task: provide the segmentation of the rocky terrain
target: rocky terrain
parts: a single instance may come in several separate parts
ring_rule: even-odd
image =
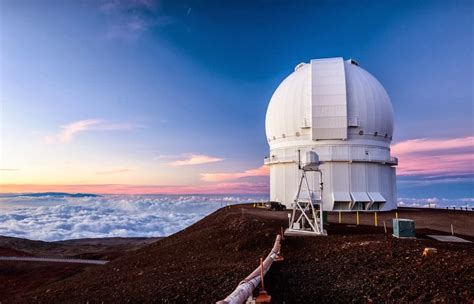
[[[112,260],[127,253],[135,250],[149,243],[159,240],[161,238],[119,238],[83,239],[54,242],[35,241],[9,237],[0,236],[0,256],[35,257],[61,257],[91,259]],[[19,262],[0,261],[0,302],[9,302],[8,298],[21,295],[29,291],[72,276],[86,270],[91,267],[98,267],[93,265],[75,264]]]
[[[355,225],[355,213],[343,213],[342,224],[338,224],[338,213],[329,214],[328,237],[291,237],[284,240],[282,250],[285,261],[274,264],[265,278],[268,291],[275,303],[346,303],[351,302],[374,303],[397,302],[463,302],[472,303],[474,280],[474,243],[443,243],[428,238],[426,234],[448,234],[452,222],[458,236],[474,241],[474,212],[418,209],[404,209],[398,211],[399,217],[416,219],[418,240],[402,240],[391,237],[391,219],[395,216],[394,212],[379,213],[379,227],[374,227],[373,214],[361,214],[360,225]],[[288,225],[287,213],[253,208],[249,205],[221,209],[182,231],[164,239],[148,244],[140,244],[140,248],[117,255],[111,262],[103,266],[93,266],[45,265],[21,263],[14,265],[10,262],[0,262],[0,298],[2,303],[151,303],[212,303],[223,298],[235,288],[239,281],[256,267],[259,258],[267,255],[280,228]],[[424,247],[436,247],[438,252],[427,257],[421,257]],[[55,275],[42,279],[38,274],[49,272]],[[18,284],[13,286],[7,281],[13,277]],[[14,248],[6,246],[8,250],[22,250],[18,246]],[[384,232],[383,223],[385,219],[388,233]],[[34,255],[34,247],[27,252]],[[87,242],[82,246],[92,246]]]

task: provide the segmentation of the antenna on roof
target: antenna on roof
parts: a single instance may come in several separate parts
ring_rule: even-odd
[[[294,71],[296,71],[305,65],[307,64],[303,62],[298,64],[297,64],[294,69]]]
[[[354,65],[359,66],[359,64],[356,60],[352,59],[349,59],[349,62]]]

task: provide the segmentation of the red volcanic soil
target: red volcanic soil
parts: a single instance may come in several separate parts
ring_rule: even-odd
[[[0,236],[0,256],[36,256],[59,257],[112,260],[123,255],[128,251],[137,249],[158,240],[162,238],[119,238],[77,239],[62,241],[50,242],[30,240],[17,238]],[[17,254],[8,254],[6,250],[15,250]]]
[[[393,212],[379,213],[380,221],[386,220],[389,232],[385,234],[382,226],[373,227],[373,214],[361,214],[361,226],[354,226],[355,213],[344,213],[342,224],[338,224],[338,213],[329,214],[328,237],[289,237],[282,242],[282,252],[286,260],[274,264],[265,278],[268,291],[275,303],[293,303],[402,302],[472,302],[474,298],[471,290],[474,285],[474,243],[443,243],[427,238],[426,234],[448,234],[452,222],[459,235],[474,241],[474,212],[438,210],[405,210],[399,210],[399,217],[416,219],[418,240],[400,240],[392,237],[389,219],[395,216]],[[133,302],[186,303],[212,303],[223,298],[234,289],[239,282],[257,266],[258,259],[267,255],[273,244],[275,235],[287,224],[287,213],[267,211],[246,206],[234,206],[229,209],[221,209],[179,233],[127,253],[103,266],[91,266],[51,282],[29,288],[17,289],[16,294],[3,297],[5,303],[122,303]],[[422,258],[422,253],[425,246],[438,248],[438,253]],[[1,272],[5,267],[5,263],[0,261],[0,286],[6,284]]]
[[[14,256],[18,257],[27,256],[67,257],[74,258],[112,260],[134,250],[161,238],[115,238],[93,239],[82,239],[57,242],[49,242],[37,241],[8,237],[0,236],[0,256]],[[34,262],[22,262],[0,261],[0,303],[16,295],[20,296],[27,291],[31,291],[39,288],[75,275],[95,266],[96,265]],[[11,302],[7,300],[6,303]]]

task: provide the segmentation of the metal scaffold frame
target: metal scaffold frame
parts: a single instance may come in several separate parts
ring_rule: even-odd
[[[319,169],[315,169],[314,167],[309,166],[307,167],[303,167],[296,197],[294,203],[294,207],[292,213],[289,227],[285,232],[286,235],[327,235],[327,234],[323,227],[323,211],[322,200],[323,190],[322,173]],[[315,199],[307,178],[307,172],[318,172],[320,177],[320,194],[319,199]],[[303,185],[305,186],[308,193],[308,200],[301,197]],[[315,205],[319,205],[319,209],[316,213]],[[312,220],[308,215],[312,215]],[[310,227],[305,227],[307,223]],[[297,212],[301,213],[297,216]]]

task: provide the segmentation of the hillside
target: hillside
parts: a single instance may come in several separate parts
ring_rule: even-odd
[[[47,242],[0,236],[0,256],[20,256],[85,258],[94,259],[112,260],[138,248],[161,238],[113,238],[91,239],[82,239],[54,242]],[[77,274],[89,268],[95,266],[79,264],[14,262],[0,261],[0,302],[15,295],[21,295],[28,291],[59,281]]]
[[[330,214],[327,237],[287,238],[283,243],[282,252],[286,261],[274,265],[266,278],[268,290],[277,303],[306,303],[316,300],[325,303],[408,301],[421,302],[434,300],[457,302],[474,299],[469,286],[474,286],[474,245],[461,243],[442,243],[426,238],[425,233],[441,233],[426,228],[432,221],[443,227],[449,227],[449,220],[467,229],[474,219],[474,213],[437,210],[400,210],[399,217],[417,217],[418,240],[399,240],[384,232],[382,227],[336,224],[338,214]],[[67,277],[44,285],[28,292],[24,291],[4,300],[8,302],[31,303],[102,303],[150,302],[169,303],[211,303],[223,298],[234,289],[240,280],[256,267],[258,258],[267,254],[280,227],[287,225],[286,212],[273,212],[244,206],[234,206],[229,209],[221,209],[181,232],[128,253],[103,266],[89,267]],[[439,253],[426,258],[420,256],[425,247],[436,247]],[[362,223],[371,224],[373,214],[362,215]],[[474,240],[473,230],[465,232],[466,238]],[[393,213],[380,214],[381,219],[393,217]],[[345,214],[343,220],[352,221],[353,215]]]

